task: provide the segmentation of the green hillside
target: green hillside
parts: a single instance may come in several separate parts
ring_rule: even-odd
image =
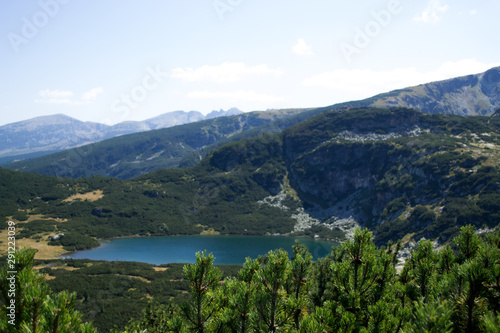
[[[302,326],[304,331],[335,330],[342,321],[353,323],[353,328],[396,327],[403,322],[412,333],[425,322],[448,331],[452,324],[456,333],[495,327],[499,320],[494,314],[498,309],[498,236],[483,244],[470,227],[463,229],[461,238],[453,240],[467,224],[487,233],[498,227],[500,220],[500,118],[425,114],[415,110],[358,108],[346,110],[328,110],[277,134],[264,134],[226,144],[212,151],[197,165],[180,169],[163,169],[129,180],[97,176],[77,179],[45,176],[0,169],[0,232],[5,233],[8,219],[16,222],[17,242],[28,240],[33,244],[45,243],[71,250],[96,247],[99,239],[122,236],[155,236],[193,234],[288,234],[314,236],[346,241],[342,247],[303,271],[311,285],[302,304],[309,309],[301,314],[292,305],[289,319],[283,318],[283,327]],[[74,299],[65,294],[54,294],[55,299],[73,299],[71,307],[82,311],[84,320],[94,320],[100,331],[107,331],[115,324],[122,328],[129,318],[136,317],[145,308],[142,318],[129,324],[132,331],[184,318],[178,303],[194,298],[187,267],[182,278],[180,266],[154,267],[146,264],[124,263],[103,264],[85,261],[50,262],[42,271],[50,275],[49,284],[56,293],[66,289],[77,293]],[[295,281],[292,272],[300,262],[289,261],[282,252],[273,252],[251,264],[255,274],[279,273],[276,263],[283,263],[283,281]],[[359,305],[356,291],[340,288],[356,274],[352,263],[360,263],[370,292]],[[396,275],[396,248],[375,248],[402,239],[407,262]],[[217,307],[219,324],[227,326],[234,314],[225,299],[218,299],[213,305]],[[228,288],[264,288],[260,279],[241,282],[229,277],[226,282]],[[289,283],[278,288],[284,306],[295,304]],[[249,313],[256,320],[250,325],[268,325],[257,319],[259,299],[249,299]],[[240,297],[239,289],[226,290],[225,284],[213,292]],[[358,243],[363,245],[360,261],[351,258]],[[454,246],[435,253],[432,246]],[[147,307],[149,298],[164,305]],[[374,238],[366,231],[354,231],[359,226],[372,230]],[[48,236],[64,233],[60,239],[48,241]],[[399,304],[395,312],[386,312],[390,304]],[[417,240],[431,240],[416,246]],[[435,312],[447,320],[438,321]],[[237,278],[246,277],[244,268]],[[377,323],[370,321],[377,316],[381,321]],[[173,298],[177,305],[168,305]]]
[[[195,167],[180,169],[164,169],[130,180],[99,177],[76,179],[54,178],[1,170],[2,216],[42,215],[53,220],[50,231],[66,233],[65,238],[52,242],[70,249],[95,245],[92,239],[134,235],[144,236],[194,234],[205,232],[225,234],[318,234],[328,238],[343,239],[344,234],[350,235],[356,226],[365,226],[374,231],[377,244],[399,239],[409,233],[417,239],[424,237],[446,242],[464,225],[472,224],[478,227],[495,227],[499,221],[499,118],[493,118],[428,115],[409,109],[356,109],[345,111],[328,111],[290,128],[279,134],[266,134],[227,144],[213,151]],[[41,222],[29,221],[24,226],[19,218],[26,237],[37,237]],[[72,196],[99,192],[103,194],[92,201]],[[58,219],[67,219],[65,223],[57,223]]]
[[[380,94],[364,100],[353,103],[345,103],[354,106],[389,107],[401,107],[418,109],[425,113],[440,114],[453,114],[467,116],[490,116],[497,110],[500,105],[500,67],[494,67],[483,73],[459,77],[447,80],[428,83]]]
[[[4,167],[17,171],[33,172],[44,175],[75,178],[97,176],[105,176],[129,179],[159,169],[193,165],[197,163],[212,149],[225,143],[249,137],[259,133],[278,133],[284,128],[305,119],[300,113],[309,113],[307,109],[287,109],[262,112],[252,112],[229,117],[222,117],[156,130],[125,135],[72,149],[36,158],[5,164]],[[277,119],[293,117],[289,120],[274,123]]]

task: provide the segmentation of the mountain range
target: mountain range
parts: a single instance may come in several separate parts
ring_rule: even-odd
[[[169,112],[153,118],[142,121],[128,121],[119,123],[112,126],[98,123],[81,121],[62,114],[44,116],[1,126],[0,131],[0,163],[20,159],[31,158],[62,150],[68,149],[126,134],[154,130],[213,118],[236,115],[243,113],[238,108],[232,108],[226,111],[220,110],[204,115],[197,111],[177,111]]]
[[[307,118],[312,110],[300,109],[289,109],[263,112],[243,113],[233,116],[215,118],[172,127],[120,136],[56,153],[22,161],[2,165],[13,170],[31,172],[52,176],[76,178],[80,177],[103,176],[109,176],[124,179],[132,178],[159,169],[193,165],[197,163],[212,149],[225,143],[251,137],[260,133],[277,133],[289,126]]]
[[[106,129],[108,135],[115,138],[87,145],[80,143],[78,148],[37,158],[19,157],[20,162],[7,164],[5,159],[3,166],[13,170],[33,172],[47,175],[77,178],[77,177],[98,175],[122,178],[131,178],[163,168],[192,166],[200,161],[212,149],[225,143],[251,137],[260,133],[276,133],[327,110],[340,110],[359,107],[401,107],[417,109],[425,113],[468,115],[493,115],[500,107],[500,66],[485,72],[393,91],[362,100],[342,103],[322,108],[310,109],[272,110],[263,112],[243,113],[236,109],[215,111],[205,117],[204,121],[191,123],[152,131],[145,130],[166,127],[167,123],[163,118],[176,119],[179,123],[195,121],[203,115],[195,112],[186,113],[181,111],[168,114],[142,122],[126,122]],[[140,133],[124,135],[127,131]],[[28,131],[26,136],[37,135]],[[88,135],[96,133],[89,130]],[[76,137],[68,134],[67,138]]]

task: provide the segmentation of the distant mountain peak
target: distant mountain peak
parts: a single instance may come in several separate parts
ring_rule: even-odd
[[[213,112],[208,116],[204,116],[200,111],[184,111],[180,110],[164,113],[152,118],[141,121],[125,121],[111,126],[92,122],[84,122],[63,114],[45,115],[26,120],[0,126],[0,158],[11,156],[16,156],[35,153],[42,156],[44,152],[51,152],[87,144],[122,135],[159,129],[191,123],[212,118],[235,115],[242,113],[238,108],[232,108],[226,111],[222,110]]]
[[[226,111],[222,109],[218,110],[220,111],[214,110],[205,116],[205,119],[209,119],[226,116],[232,116],[237,115],[242,113],[244,112],[235,107],[232,107]]]
[[[0,130],[4,130],[18,128],[27,128],[34,129],[37,127],[51,125],[58,125],[76,123],[84,123],[69,116],[62,114],[55,114],[53,115],[45,115],[36,117],[29,119],[8,124],[0,126]]]

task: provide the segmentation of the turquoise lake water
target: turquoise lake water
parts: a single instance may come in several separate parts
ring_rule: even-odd
[[[256,258],[272,250],[281,248],[287,251],[291,257],[293,253],[292,247],[296,239],[308,247],[315,260],[329,254],[332,246],[336,246],[336,243],[302,238],[263,236],[176,236],[174,237],[152,237],[115,239],[103,242],[99,248],[83,251],[78,251],[65,257],[69,258],[114,261],[134,261],[154,264],[179,263],[192,263],[196,261],[195,253],[206,249],[208,253],[213,253],[215,257],[215,264],[224,265],[243,264],[246,257]]]

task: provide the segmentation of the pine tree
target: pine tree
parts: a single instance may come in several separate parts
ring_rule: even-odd
[[[454,324],[454,332],[480,332],[484,331],[484,327],[483,316],[495,305],[488,301],[488,290],[487,285],[494,285],[494,272],[499,263],[500,257],[497,250],[487,244],[475,233],[475,229],[471,226],[466,226],[461,229],[460,235],[455,238],[454,241],[459,250],[455,263],[452,268],[452,272],[445,281],[449,293],[444,293],[445,296],[449,295],[453,301],[454,313],[452,317]]]
[[[484,318],[484,322],[485,332],[488,333],[500,333],[500,314],[495,315],[491,313],[488,313]]]
[[[65,291],[55,294],[52,293],[46,284],[43,276],[37,271],[33,269],[34,259],[37,250],[21,248],[16,251],[15,258],[15,269],[8,269],[5,265],[0,272],[1,309],[0,316],[0,329],[4,332],[15,332],[48,333],[52,332],[83,333],[97,333],[90,323],[83,323],[80,313],[75,310],[76,296]],[[7,305],[10,301],[9,292],[10,284],[7,279],[9,271],[16,271],[15,288],[15,293],[16,307],[15,311],[16,325],[9,324],[7,315],[9,312]]]
[[[275,251],[271,251],[264,257],[262,267],[256,272],[255,277],[257,284],[256,296],[255,301],[258,318],[256,325],[257,330],[264,330],[270,332],[276,332],[278,329],[285,330],[291,327],[293,315],[298,307],[297,301],[288,296],[285,287],[291,272],[291,266],[287,252],[280,250]]]
[[[398,332],[408,316],[400,301],[402,293],[401,288],[396,282],[396,272],[394,266],[394,252],[397,248],[390,247],[386,250],[376,248],[372,240],[372,234],[367,230],[356,229],[353,240],[345,242],[340,249],[333,250],[331,265],[332,277],[328,284],[328,291],[323,294],[324,302],[313,309],[312,313],[303,319],[301,325],[301,331],[306,332],[310,330],[315,331],[340,332],[358,332],[362,331],[377,332]]]
[[[460,234],[454,240],[455,245],[459,248],[459,257],[458,259],[460,263],[464,262],[475,257],[480,248],[480,245],[482,242],[479,236],[475,234],[475,228],[469,225],[461,228]]]
[[[342,246],[346,255],[343,261],[337,263],[333,263],[333,282],[332,287],[336,290],[331,294],[338,299],[331,300],[338,302],[342,309],[350,313],[354,316],[356,323],[356,327],[368,327],[369,320],[374,318],[376,312],[380,326],[384,320],[389,320],[392,315],[390,311],[384,311],[380,312],[381,308],[375,304],[385,297],[397,301],[390,295],[392,290],[388,288],[392,283],[395,276],[395,270],[392,264],[392,256],[385,252],[376,248],[372,240],[372,233],[367,230],[356,229],[353,240],[345,242]]]
[[[453,309],[448,302],[444,301],[434,300],[431,296],[431,300],[425,303],[421,301],[416,302],[413,311],[411,323],[406,331],[408,333],[451,333],[453,324],[451,320],[451,317],[453,313]]]
[[[207,332],[207,328],[213,322],[214,316],[219,310],[219,304],[216,299],[216,295],[215,290],[217,289],[222,278],[222,272],[213,264],[215,257],[211,254],[207,255],[205,251],[196,253],[196,263],[184,266],[184,274],[190,285],[191,294],[191,298],[190,302],[182,305],[181,308],[183,316],[189,324],[189,330],[201,333]]]
[[[260,266],[260,259],[254,260],[247,258],[243,266],[238,275],[238,279],[232,278],[226,278],[223,287],[219,290],[224,296],[225,300],[220,320],[232,333],[241,333],[250,332],[255,319],[256,314],[254,310],[255,295],[257,286],[254,277]]]
[[[321,306],[327,299],[328,286],[331,281],[332,272],[331,270],[332,254],[327,257],[323,258],[319,258],[313,265],[311,269],[312,280],[311,293],[310,295],[312,304],[310,305],[313,307]]]
[[[291,269],[289,281],[287,284],[287,294],[294,300],[296,308],[293,317],[295,325],[295,329],[300,330],[300,318],[302,313],[306,310],[308,303],[307,297],[311,284],[309,277],[313,258],[307,247],[296,241],[296,243],[293,247],[294,254],[291,263]]]
[[[144,310],[143,310],[140,318],[132,320],[123,331],[123,333],[135,333],[139,332],[156,333],[163,333],[167,332],[178,333],[186,332],[184,325],[180,316],[178,307],[174,304],[161,305],[150,302]],[[112,330],[111,333],[119,333],[119,330]]]
[[[435,288],[436,270],[438,267],[438,262],[440,257],[434,250],[432,242],[427,240],[423,241],[420,241],[416,247],[412,252],[410,257],[405,266],[403,274],[408,274],[406,283],[407,285],[407,291],[412,290],[407,295],[411,300],[416,301],[422,297],[424,304],[428,296],[431,296]],[[408,285],[413,283],[413,286]]]

